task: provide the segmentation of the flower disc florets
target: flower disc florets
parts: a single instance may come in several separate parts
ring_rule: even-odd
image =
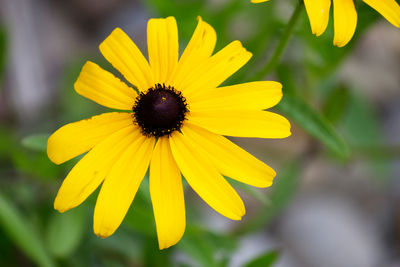
[[[133,109],[135,122],[140,126],[143,134],[147,136],[151,136],[160,137],[165,135],[169,135],[174,131],[180,129],[185,118],[185,116],[188,111],[186,100],[179,91],[170,86],[166,87],[165,84],[156,84],[154,87],[150,88],[145,92],[141,92],[136,99]]]

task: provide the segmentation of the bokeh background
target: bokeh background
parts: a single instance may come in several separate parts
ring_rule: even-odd
[[[107,110],[75,93],[73,84],[86,60],[92,60],[106,68],[112,69],[99,53],[98,46],[115,27],[122,27],[146,55],[146,26],[148,18],[174,15],[178,22],[181,49],[185,47],[196,25],[198,15],[215,27],[218,35],[217,50],[236,39],[241,40],[246,48],[254,54],[252,60],[225,84],[246,82],[265,65],[275,48],[296,4],[297,0],[276,0],[257,5],[241,0],[0,0],[0,266],[206,266],[351,267],[400,266],[400,104],[400,32],[364,3],[356,1],[359,17],[356,35],[346,48],[336,48],[332,46],[333,32],[332,17],[326,34],[318,38],[312,35],[306,13],[302,11],[298,24],[280,63],[265,79],[280,81],[284,86],[284,98],[275,110],[289,118],[293,126],[292,137],[281,140],[236,139],[232,140],[273,167],[279,173],[273,186],[266,189],[257,189],[232,182],[246,202],[247,213],[241,222],[229,221],[211,210],[190,188],[186,189],[187,228],[184,237],[176,246],[160,252],[158,248],[146,177],[126,218],[113,237],[102,239],[94,235],[92,229],[93,209],[98,191],[81,206],[64,214],[53,211],[52,203],[62,181],[77,159],[57,167],[49,161],[45,153],[47,137],[60,126]]]

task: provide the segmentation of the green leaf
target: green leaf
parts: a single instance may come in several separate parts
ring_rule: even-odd
[[[229,181],[233,186],[238,188],[253,197],[257,200],[264,205],[268,205],[267,206],[271,204],[270,200],[266,194],[261,192],[260,189],[254,187],[237,181],[230,179],[229,180]]]
[[[342,85],[335,88],[330,92],[328,94],[326,98],[326,101],[323,108],[323,112],[328,120],[332,123],[335,123],[339,121],[343,116],[349,106],[350,100],[350,91],[346,86]]]
[[[310,106],[304,101],[300,98],[295,96],[285,95],[283,99],[278,106],[279,110],[286,115],[295,122],[303,129],[309,133],[309,134],[323,143],[333,152],[337,155],[343,158],[347,158],[349,155],[349,149],[347,145],[341,137],[337,134],[335,130],[329,122],[322,115],[317,112]]]
[[[86,213],[87,213],[85,208],[79,207],[62,214],[54,212],[51,217],[49,223],[47,227],[46,238],[46,242],[47,246],[53,255],[60,258],[67,258],[77,248],[81,241],[83,236],[86,224]]]
[[[225,262],[228,256],[230,256],[232,251],[237,247],[237,241],[233,236],[216,233],[211,232],[199,227],[189,223],[186,229],[185,234],[182,239],[177,245],[181,251],[185,253],[203,266],[211,266],[209,267],[218,266],[223,266],[223,262]]]
[[[11,240],[34,262],[39,266],[48,267],[55,266],[53,261],[46,249],[42,241],[31,226],[27,224],[28,221],[22,216],[14,205],[4,196],[0,192],[0,223]]]
[[[50,134],[36,134],[28,136],[24,138],[23,138],[21,142],[24,147],[37,151],[46,151],[47,147],[47,140],[50,136]]]
[[[248,263],[247,262],[246,267],[272,267],[278,258],[279,254],[278,251],[269,251],[264,254],[258,257],[257,257]]]

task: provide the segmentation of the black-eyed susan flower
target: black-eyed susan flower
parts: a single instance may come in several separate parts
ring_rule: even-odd
[[[312,33],[318,36],[322,35],[325,31],[328,25],[331,2],[333,1],[334,36],[334,45],[341,47],[345,46],[352,38],[355,32],[357,23],[357,12],[354,4],[354,0],[304,0],[304,2],[309,19],[312,31]],[[378,12],[397,28],[400,28],[400,7],[395,0],[362,0],[367,4]],[[254,3],[261,3],[269,0],[250,0]]]
[[[185,231],[185,211],[182,175],[198,195],[216,211],[233,220],[240,220],[245,213],[244,205],[240,197],[222,175],[259,188],[271,186],[275,171],[222,136],[270,138],[283,138],[290,135],[290,124],[284,117],[264,110],[277,104],[282,96],[281,83],[269,81],[254,82],[217,88],[220,84],[244,65],[252,56],[238,41],[234,41],[212,56],[216,40],[216,34],[213,28],[199,17],[197,27],[186,49],[178,60],[178,33],[175,18],[169,17],[165,19],[151,19],[147,25],[149,63],[133,42],[121,29],[117,28],[100,46],[101,53],[125,78],[137,91],[94,63],[86,62],[74,86],[79,94],[109,108],[129,111],[106,113],[63,126],[49,138],[47,150],[49,158],[56,164],[60,164],[83,153],[88,152],[73,168],[65,179],[55,200],[54,207],[62,213],[80,204],[102,183],[94,213],[94,232],[101,237],[108,237],[116,231],[127,212],[143,178],[149,167],[149,185],[160,249],[166,248],[178,242]]]

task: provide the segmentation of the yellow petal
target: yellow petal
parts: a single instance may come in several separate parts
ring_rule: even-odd
[[[229,110],[233,107],[238,110],[260,110],[272,107],[278,103],[282,97],[282,86],[280,83],[272,81],[260,81],[256,82],[253,82],[217,88],[218,89],[205,90],[197,95],[188,98],[190,105],[190,110],[196,111],[197,110],[206,110],[210,108],[214,110]]]
[[[161,84],[166,83],[168,78],[171,76],[178,62],[178,55],[179,51],[178,40],[178,30],[176,21],[174,17],[169,17],[165,19],[150,19],[148,23],[147,30],[148,53],[149,57],[150,66],[153,73],[154,81]]]
[[[178,132],[174,132],[169,139],[170,141],[172,153],[178,166],[188,183],[199,196],[209,205],[215,210],[221,214],[233,220],[240,220],[245,213],[244,205],[241,199],[234,189],[230,185],[219,173],[206,156],[196,149],[191,140]]]
[[[81,72],[77,80],[74,85],[75,90],[81,95],[101,105],[115,109],[126,110],[131,110],[137,96],[137,93],[123,82],[107,71],[106,71],[93,62],[88,61],[83,67]]]
[[[333,0],[334,10],[334,45],[341,47],[345,46],[349,42],[353,36],[356,28],[357,22],[357,15],[356,10],[354,4],[354,0]]]
[[[114,163],[125,149],[130,144],[140,136],[141,136],[140,130],[136,127],[132,125],[118,131],[107,138],[97,145],[76,164],[67,176],[59,190],[54,203],[54,208],[60,212],[64,212],[81,204],[101,183],[109,172]]]
[[[100,45],[100,50],[103,55],[130,83],[138,88],[139,90],[144,91],[153,86],[154,83],[151,70],[147,61],[143,55],[134,43],[120,28],[116,28]]]
[[[193,69],[195,67],[199,64],[205,60],[210,57],[214,50],[216,42],[216,33],[214,29],[207,23],[202,20],[201,17],[198,17],[198,24],[191,39],[179,60],[177,67],[172,75],[169,79],[167,83],[171,85],[176,87],[182,80],[186,78]]]
[[[121,223],[127,212],[135,196],[141,182],[148,168],[156,138],[150,138],[140,135],[121,155],[112,168],[106,178],[99,194],[95,208],[94,215],[94,230],[95,234],[103,238],[107,237],[114,233]]]
[[[168,138],[166,137],[162,137],[158,139],[157,144],[154,150],[150,166],[150,191],[157,230],[158,240],[160,249],[165,249],[177,243],[181,238],[185,230],[185,213],[184,194],[182,184],[182,179],[181,174],[178,168],[172,154]]]
[[[120,113],[115,112],[111,113],[106,113],[91,117],[91,118],[68,124],[62,127],[50,136],[47,143],[47,153],[50,160],[56,164],[60,164],[81,154],[89,150],[111,134],[121,129],[133,124],[132,115],[131,113]]]
[[[395,0],[362,0],[377,11],[384,17],[392,24],[397,27],[400,28],[400,7]]]
[[[290,123],[283,116],[267,111],[240,111],[236,110],[232,111],[220,110],[211,110],[191,111],[188,117],[188,121],[196,125],[197,125],[217,134],[230,136],[241,137],[272,138],[284,138],[290,136]]]
[[[247,152],[224,137],[210,132],[202,128],[189,123],[186,123],[182,130],[183,134],[194,143],[196,144],[197,149],[202,150],[222,174],[231,178],[250,185],[258,187],[267,187],[271,185],[272,181],[276,174],[274,170]]]
[[[251,0],[252,3],[260,3],[265,2],[270,0]]]
[[[217,53],[197,66],[192,66],[193,70],[184,80],[176,84],[176,89],[183,91],[185,96],[193,96],[205,89],[214,88],[218,87],[223,82],[248,62],[253,55],[243,47],[240,41],[233,41]]]
[[[320,36],[325,30],[328,24],[329,18],[329,14],[331,2],[331,0],[317,0],[319,1],[311,0],[304,0],[304,2],[309,19],[312,31],[312,33],[316,35],[316,36]]]

